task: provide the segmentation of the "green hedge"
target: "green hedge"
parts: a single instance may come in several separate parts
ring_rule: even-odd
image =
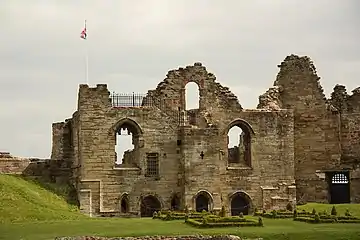
[[[193,219],[202,219],[204,216],[209,217],[216,218],[219,216],[215,215],[210,214],[212,213],[204,212],[190,212],[187,214],[183,212],[162,211],[161,211],[157,212],[154,212],[153,217],[153,219],[158,219],[166,221],[179,220],[184,220],[188,218]]]
[[[277,210],[273,210],[270,212],[266,212],[264,211],[260,212],[258,211],[254,213],[254,216],[259,216],[267,218],[285,219],[286,218],[293,218],[294,214],[293,212],[284,210],[280,210],[276,211]]]
[[[258,227],[263,226],[263,223],[261,217],[260,217],[258,221],[254,220],[237,217],[227,217],[209,218],[205,217],[202,219],[190,219],[190,218],[185,220],[185,223],[198,228],[213,228],[234,227]]]
[[[332,216],[327,216],[315,215],[311,217],[304,217],[302,216],[294,218],[294,221],[299,221],[309,223],[351,223],[360,223],[360,218],[353,217],[349,216],[338,216],[340,217]]]

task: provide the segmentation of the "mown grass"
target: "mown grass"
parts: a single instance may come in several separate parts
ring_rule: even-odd
[[[0,175],[0,240],[15,240],[19,239],[30,240],[48,240],[53,239],[57,236],[71,236],[92,235],[113,237],[118,236],[168,235],[178,235],[201,234],[207,235],[224,234],[232,234],[247,237],[261,237],[266,240],[313,240],[326,239],[343,240],[360,239],[360,224],[310,224],[284,219],[263,219],[265,227],[261,227],[209,229],[197,229],[187,225],[182,221],[164,221],[145,218],[124,219],[118,218],[107,219],[103,218],[93,219],[81,215],[73,206],[68,204],[65,198],[47,190],[33,181],[27,181],[19,177]],[[326,210],[330,212],[332,205],[322,204],[307,204],[298,208],[310,211],[314,208],[318,211]],[[360,216],[360,205],[350,205],[336,205],[339,214],[343,214],[347,208],[354,214]]]

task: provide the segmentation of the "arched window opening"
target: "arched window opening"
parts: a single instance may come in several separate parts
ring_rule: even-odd
[[[178,195],[173,195],[172,199],[171,200],[171,210],[174,211],[180,211],[180,197],[179,199]]]
[[[237,125],[235,125],[229,129],[228,134],[228,162],[229,164],[234,163],[243,165],[251,167],[251,148],[250,150],[251,139],[250,132],[246,129],[244,127]]]
[[[198,85],[197,84],[193,82],[190,82],[186,84],[185,89],[185,110],[199,109],[200,94]]]
[[[245,194],[240,192],[235,194],[234,194],[231,199],[231,215],[234,216],[239,216],[240,213],[243,213],[243,215],[248,215],[251,207],[250,201],[251,201],[249,197]]]
[[[347,177],[346,175],[341,173],[336,173],[338,174],[334,174],[334,176],[332,178],[332,184],[348,184],[348,182],[349,182]]]
[[[129,200],[127,195],[124,195],[121,199],[121,213],[128,213],[129,209]]]
[[[154,212],[156,211],[160,211],[161,209],[161,204],[159,200],[156,197],[152,196],[145,196],[141,201],[140,211],[141,217],[152,217]]]
[[[135,123],[128,121],[124,121],[121,125],[117,127],[116,133],[115,154],[115,164],[119,166],[138,166],[139,164],[139,146],[138,146],[140,134],[138,130],[134,125]]]
[[[200,192],[196,197],[195,200],[195,208],[197,212],[201,212],[205,210],[206,211],[208,212],[210,210],[211,198],[208,193],[204,192]]]

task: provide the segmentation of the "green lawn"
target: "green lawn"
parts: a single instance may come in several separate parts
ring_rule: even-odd
[[[232,228],[212,229],[203,230],[190,227],[181,221],[165,221],[149,219],[92,219],[69,221],[44,222],[28,223],[4,224],[0,225],[0,239],[17,240],[15,239],[38,240],[46,240],[54,239],[55,236],[95,235],[110,236],[129,236],[152,235],[172,235],[207,234],[231,234],[249,237],[261,237],[265,239],[283,240],[287,239],[296,240],[324,240],[322,239],[343,240],[360,239],[360,228],[359,224],[310,224],[288,220],[280,220],[264,219],[265,227]]]
[[[320,240],[324,239],[343,240],[360,239],[360,224],[310,224],[284,219],[263,219],[265,227],[232,228],[212,229],[198,229],[191,227],[180,221],[172,221],[168,222],[159,220],[134,218],[135,219],[122,219],[118,218],[108,219],[91,219],[80,214],[60,196],[39,186],[34,182],[30,182],[15,176],[0,175],[0,239],[13,240],[21,239],[26,240],[50,240],[57,236],[73,236],[86,235],[117,236],[162,235],[215,234],[231,234],[248,237],[261,237],[265,239],[282,240],[286,239],[297,240]],[[336,205],[339,214],[343,214],[347,208],[355,215],[360,216],[360,205]],[[325,204],[308,204],[299,208],[311,211],[314,207],[318,212],[324,210],[330,211],[332,206]]]

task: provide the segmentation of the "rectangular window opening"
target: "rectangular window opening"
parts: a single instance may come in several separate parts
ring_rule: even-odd
[[[148,177],[155,177],[159,176],[159,154],[157,153],[147,153],[146,156],[147,160],[147,164],[146,175]]]

